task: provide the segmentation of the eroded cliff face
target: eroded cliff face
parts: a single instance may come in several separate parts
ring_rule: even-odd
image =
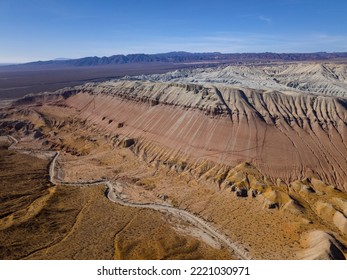
[[[345,64],[322,63],[288,63],[286,64],[234,66],[223,66],[211,68],[200,68],[192,70],[184,69],[168,73],[162,74],[142,75],[135,78],[141,80],[190,83],[201,84],[209,83],[234,85],[248,88],[265,90],[269,89],[281,91],[289,91],[306,94],[304,93],[341,97],[347,97],[347,90],[346,86],[347,78],[347,68]]]
[[[279,178],[287,182],[308,177],[315,177],[335,186],[342,190],[347,190],[346,180],[347,161],[346,163],[347,148],[346,111],[347,101],[342,98],[308,95],[291,95],[278,92],[235,88],[224,86],[208,86],[177,84],[122,81],[85,86],[77,93],[66,99],[66,105],[77,110],[79,118],[86,120],[87,125],[93,125],[106,132],[124,135],[138,139],[145,144],[151,143],[163,148],[163,152],[176,156],[188,157],[195,163],[205,160],[227,165],[234,166],[245,161],[253,163],[263,173],[273,179]]]

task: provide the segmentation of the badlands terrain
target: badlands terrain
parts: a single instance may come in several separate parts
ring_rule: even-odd
[[[23,97],[0,109],[0,182],[0,253],[2,259],[346,259],[347,253],[347,65],[342,63],[311,63],[307,62],[241,66],[237,65],[178,70],[163,74],[144,75],[81,85]]]

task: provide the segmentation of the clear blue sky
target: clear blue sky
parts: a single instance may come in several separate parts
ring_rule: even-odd
[[[90,0],[0,0],[0,62],[19,62],[60,58],[75,58],[87,56],[107,56],[115,54],[142,53],[156,53],[174,51],[207,52],[213,51],[228,52],[288,52],[347,51],[347,0],[228,0],[197,1],[165,0],[128,0],[122,1]]]

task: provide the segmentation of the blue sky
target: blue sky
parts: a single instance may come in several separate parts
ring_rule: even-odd
[[[174,0],[121,1],[93,0],[0,0],[0,62],[20,62],[51,59],[63,57],[68,58],[75,58],[87,56],[107,56],[115,54],[144,53],[156,53],[174,51],[207,52],[216,51],[228,53],[237,52],[288,52],[347,51],[347,0],[238,0],[188,1]]]

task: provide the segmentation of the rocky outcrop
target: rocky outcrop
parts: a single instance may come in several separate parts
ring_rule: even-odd
[[[103,131],[153,143],[168,150],[188,157],[195,162],[206,160],[235,167],[240,162],[248,161],[257,166],[262,173],[274,180],[278,178],[287,182],[308,177],[315,177],[346,191],[347,165],[346,159],[347,151],[347,124],[347,99],[306,94],[291,94],[279,91],[243,88],[223,85],[189,84],[174,82],[110,81],[96,84],[92,83],[77,87],[59,91],[54,94],[36,96],[33,104],[47,104],[70,107],[78,112],[78,118],[87,126],[92,126]],[[20,100],[15,104],[21,104]]]
[[[266,90],[270,89],[280,91],[288,91],[294,93],[306,93],[331,96],[347,97],[347,68],[345,64],[317,63],[295,63],[291,64],[274,65],[228,66],[190,70],[184,69],[164,74],[144,75],[137,77],[137,79],[154,81],[159,82],[173,82],[203,84],[225,84],[248,88]]]
[[[306,234],[302,239],[302,243],[305,248],[301,253],[300,251],[299,257],[303,259],[328,260],[346,260],[346,247],[342,244],[332,235],[326,232],[320,230],[316,230]]]
[[[311,95],[289,95],[279,92],[244,89],[225,86],[202,86],[167,83],[156,83],[132,81],[112,81],[95,85],[91,83],[80,89],[78,93],[66,99],[65,105],[79,110],[79,118],[85,120],[87,125],[93,125],[102,130],[144,140],[165,147],[175,153],[186,155],[195,161],[208,160],[218,163],[234,166],[243,161],[248,161],[256,165],[261,172],[274,179],[279,178],[287,182],[314,176],[341,189],[347,189],[346,181],[347,159],[346,111],[347,103],[346,99]],[[149,100],[156,100],[157,105],[153,106]]]

